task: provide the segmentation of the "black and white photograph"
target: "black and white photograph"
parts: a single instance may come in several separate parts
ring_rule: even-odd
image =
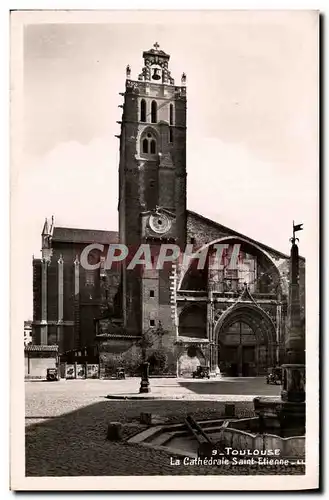
[[[319,273],[319,12],[310,10],[118,11],[18,11],[11,11],[11,298],[12,448],[11,481],[13,490],[173,490],[298,490],[318,488],[319,477],[318,421],[319,417]]]

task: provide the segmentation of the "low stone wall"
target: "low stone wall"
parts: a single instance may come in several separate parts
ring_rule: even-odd
[[[57,359],[56,354],[52,353],[42,353],[42,358],[39,352],[25,352],[25,380],[42,379],[46,379],[47,373],[47,368],[57,368]]]
[[[254,419],[244,419],[237,422],[234,421],[226,422],[223,427],[219,441],[222,446],[240,450],[257,450],[261,451],[266,450],[274,450],[279,449],[281,453],[277,456],[272,456],[269,458],[286,458],[290,457],[297,458],[305,458],[305,436],[300,436],[284,438],[279,436],[268,434],[255,434],[234,428],[235,423],[241,427],[241,422],[244,422],[252,427],[256,427],[252,424],[258,420],[258,416]]]

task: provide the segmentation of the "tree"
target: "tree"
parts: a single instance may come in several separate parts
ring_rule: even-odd
[[[142,357],[143,363],[149,362],[153,371],[159,373],[165,371],[167,364],[167,356],[163,348],[163,337],[167,332],[163,327],[160,320],[158,326],[149,328],[143,335],[138,344],[141,348],[142,352]]]

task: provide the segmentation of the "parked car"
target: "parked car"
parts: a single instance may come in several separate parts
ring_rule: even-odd
[[[119,379],[125,379],[125,371],[123,367],[119,367],[118,369],[117,367],[116,374],[116,378]]]
[[[209,367],[200,365],[197,368],[192,374],[193,378],[210,378],[210,372]]]
[[[57,381],[58,379],[58,372],[57,368],[48,368],[47,371],[47,381]]]
[[[282,370],[280,367],[276,367],[274,368],[270,368],[268,374],[266,378],[266,383],[269,384],[273,384],[277,385],[277,384],[281,385],[282,383]]]

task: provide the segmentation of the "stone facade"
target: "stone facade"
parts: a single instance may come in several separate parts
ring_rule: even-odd
[[[46,223],[44,229],[42,237],[42,259],[33,258],[33,312],[32,335],[33,344],[47,345],[58,345],[60,353],[88,346],[95,342],[95,321],[106,307],[106,301],[108,296],[115,298],[119,288],[120,278],[116,270],[110,272],[105,284],[100,268],[93,270],[86,270],[80,263],[82,251],[90,244],[96,242],[104,247],[103,252],[95,250],[89,254],[89,262],[99,262],[102,256],[107,254],[109,244],[117,243],[118,237],[117,232],[94,231],[55,227]]]
[[[98,344],[101,376],[108,376],[118,366],[125,366],[128,373],[137,374],[142,359],[150,359],[151,372],[172,375],[191,374],[198,364],[208,364],[213,375],[220,372],[230,375],[257,375],[265,373],[268,367],[280,363],[283,355],[286,325],[289,276],[289,257],[246,236],[186,209],[186,78],[183,73],[180,86],[176,86],[169,70],[169,56],[156,46],[143,54],[144,66],[137,80],[131,79],[131,69],[127,67],[120,135],[119,192],[119,232],[61,228],[46,221],[42,233],[42,258],[33,260],[33,342],[37,344],[58,344],[60,353]],[[156,264],[163,244],[176,244],[183,252],[187,243],[196,255],[189,263],[180,258],[157,271]],[[118,243],[126,245],[129,250],[127,259],[109,270],[106,264],[109,247]],[[149,270],[140,265],[131,270],[128,265],[141,245],[150,245],[153,268]],[[301,309],[304,317],[305,263],[300,257],[300,281]],[[89,244],[97,245],[89,254],[87,262],[95,267],[87,270],[81,263],[84,251]],[[223,245],[222,269],[213,268],[217,245]],[[204,269],[198,269],[198,255],[206,250]],[[229,263],[232,259],[237,248],[233,268]]]

